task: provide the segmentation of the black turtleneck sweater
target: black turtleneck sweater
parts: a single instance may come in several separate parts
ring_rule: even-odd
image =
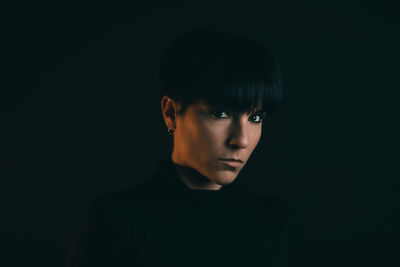
[[[174,163],[168,157],[161,160],[156,169],[146,180],[123,191],[114,192],[99,197],[88,210],[86,222],[70,251],[67,261],[67,267],[78,266],[133,266],[192,266],[301,266],[293,237],[291,214],[289,207],[285,201],[243,190],[234,183],[223,187],[219,190],[192,190],[179,179]]]

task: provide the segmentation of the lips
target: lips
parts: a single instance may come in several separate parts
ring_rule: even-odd
[[[231,167],[235,167],[233,168],[240,167],[242,165],[244,165],[242,164],[244,163],[239,160],[234,160],[224,159],[220,159],[222,163]]]
[[[238,162],[243,163],[243,161],[239,159],[231,158],[221,158],[221,160],[227,161]]]

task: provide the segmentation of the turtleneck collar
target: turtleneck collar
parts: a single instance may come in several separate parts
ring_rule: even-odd
[[[185,200],[189,201],[196,206],[201,207],[207,207],[211,206],[216,205],[224,201],[227,197],[234,185],[233,183],[229,185],[222,186],[219,190],[198,190],[189,188],[179,177],[177,172],[176,165],[172,160],[170,156],[161,159],[156,169],[156,177],[162,180],[157,184],[166,188],[159,188],[162,190],[166,190],[175,194],[182,196]]]

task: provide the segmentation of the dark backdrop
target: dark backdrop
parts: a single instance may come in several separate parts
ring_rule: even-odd
[[[311,264],[318,266],[396,266],[399,234],[399,183],[397,175],[399,126],[395,115],[398,104],[398,63],[399,31],[396,6],[380,1],[278,1],[270,2],[197,1],[133,1],[129,4],[88,2],[32,1],[2,5],[1,11],[1,126],[0,241],[0,266],[62,266],[71,237],[85,209],[98,195],[134,184],[144,179],[161,157],[170,154],[169,140],[162,117],[156,79],[158,63],[166,45],[179,34],[200,26],[210,26],[241,34],[263,43],[278,59],[284,74],[284,99],[279,114],[264,121],[262,140],[241,174],[240,185],[267,193],[290,198],[297,205],[306,233],[306,244],[312,251]]]

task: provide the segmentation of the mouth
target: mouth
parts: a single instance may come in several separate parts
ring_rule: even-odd
[[[220,159],[222,163],[231,167],[235,167],[233,168],[239,167],[243,165],[243,162],[240,160],[224,159]]]
[[[243,163],[243,161],[239,159],[231,158],[220,158],[221,160],[228,161],[232,161],[239,162]]]

